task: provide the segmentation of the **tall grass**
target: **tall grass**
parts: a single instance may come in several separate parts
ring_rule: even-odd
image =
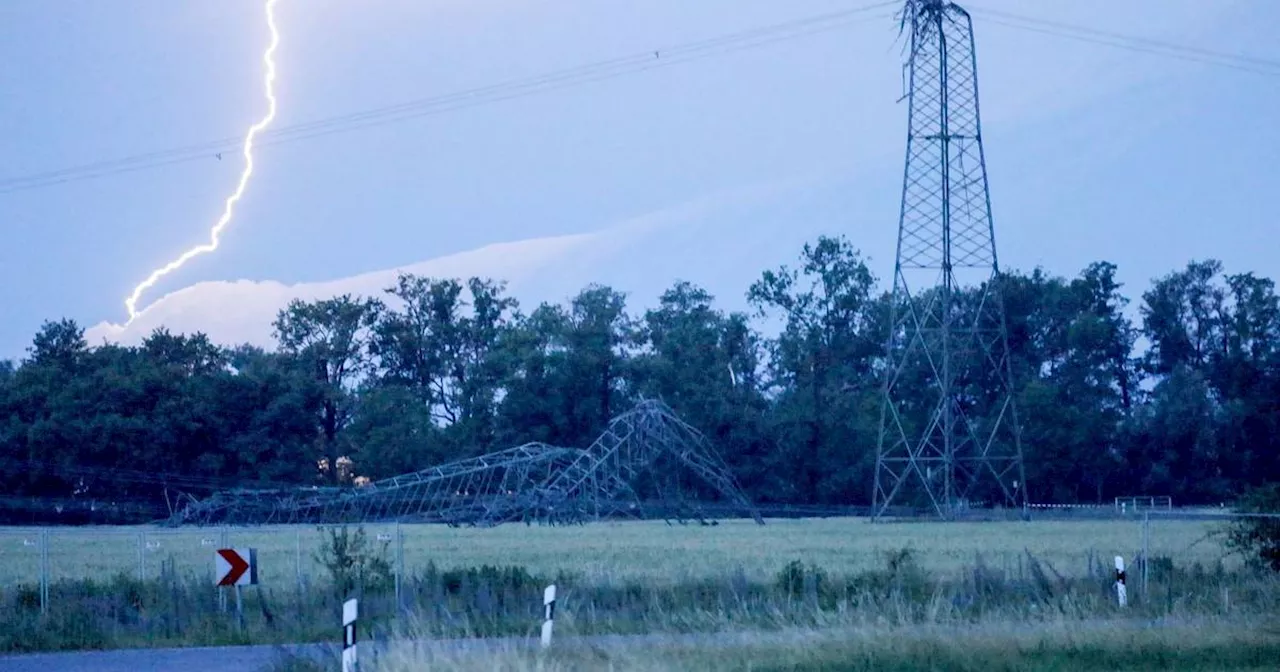
[[[521,567],[428,568],[402,581],[399,605],[389,586],[367,587],[361,601],[362,623],[373,639],[529,636],[540,625],[542,588],[553,581],[559,587],[558,635],[757,632],[802,629],[952,627],[1014,623],[1089,623],[1214,618],[1263,623],[1280,615],[1280,579],[1273,575],[1218,564],[1179,566],[1167,560],[1152,564],[1147,598],[1131,583],[1131,607],[1121,610],[1115,604],[1110,573],[1099,563],[1090,575],[1064,577],[1051,564],[1027,553],[1019,573],[987,565],[979,556],[960,573],[934,574],[921,567],[909,551],[883,554],[878,569],[842,574],[796,560],[777,568],[768,580],[758,580],[741,571],[672,583],[653,584],[640,580],[603,580],[576,574],[536,575]],[[169,572],[148,582],[121,575],[109,581],[62,581],[51,585],[51,611],[41,615],[35,586],[0,589],[0,651],[14,651],[147,646],[333,641],[344,597],[325,583],[293,589],[245,589],[243,615],[222,611],[207,578]]]
[[[542,671],[595,669],[624,670],[751,670],[916,672],[922,670],[945,670],[951,672],[1021,672],[1041,670],[1071,672],[1178,670],[1188,672],[1251,672],[1275,669],[1280,656],[1280,633],[1256,627],[1204,620],[1196,622],[1178,622],[1143,628],[1116,628],[1109,624],[1062,622],[1020,627],[999,623],[961,629],[930,626],[809,629],[755,634],[750,637],[665,642],[650,640],[638,646],[577,646],[569,643],[545,653],[511,645],[481,652],[440,651],[414,646],[395,646],[362,669],[396,672],[420,669]],[[300,665],[280,668],[308,669]]]

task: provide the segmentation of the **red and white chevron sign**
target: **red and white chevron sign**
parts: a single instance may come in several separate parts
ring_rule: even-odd
[[[218,549],[215,553],[215,586],[258,585],[256,554],[256,549],[242,549]]]

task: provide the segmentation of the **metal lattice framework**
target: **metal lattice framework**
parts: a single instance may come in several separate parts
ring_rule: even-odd
[[[979,116],[976,54],[971,19],[967,11],[947,0],[907,0],[902,19],[903,29],[909,28],[909,124],[880,433],[873,500],[876,518],[895,502],[926,507],[949,519],[973,499],[1021,506],[1025,482],[1006,327]]]
[[[690,487],[720,498],[761,523],[763,519],[739,488],[726,465],[702,435],[657,400],[644,400],[631,410],[612,419],[602,434],[585,450],[533,443],[377,481],[362,487],[225,491],[185,506],[169,521],[174,524],[244,524],[406,521],[439,522],[455,525],[491,526],[506,522],[577,523],[609,517],[648,515],[650,509],[659,509],[667,518],[704,520],[693,500],[682,495]]]

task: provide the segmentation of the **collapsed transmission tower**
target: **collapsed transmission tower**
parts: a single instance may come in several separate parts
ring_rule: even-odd
[[[949,520],[976,502],[1021,507],[1025,500],[1025,481],[1006,325],[979,119],[976,52],[969,13],[948,0],[908,0],[901,16],[901,29],[911,31],[907,58],[909,115],[905,172],[898,235],[873,502],[873,515],[879,519],[892,503],[924,509]]]
[[[763,523],[763,519],[738,486],[729,469],[702,434],[676,416],[666,405],[654,400],[642,400],[636,407],[613,418],[599,437],[585,449],[565,448],[533,443],[388,478],[360,487],[301,488],[268,490],[232,490],[189,502],[168,521],[175,525],[380,522],[385,521],[413,521],[489,527],[508,522],[563,524],[610,518],[659,516],[682,521],[692,518],[706,523],[698,494],[720,498],[721,510],[728,509]]]

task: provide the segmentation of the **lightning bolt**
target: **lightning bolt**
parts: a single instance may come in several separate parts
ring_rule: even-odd
[[[276,67],[273,57],[279,43],[279,35],[275,21],[274,7],[279,0],[267,0],[265,7],[267,22],[271,35],[270,43],[263,56],[266,71],[265,78],[265,94],[269,104],[269,110],[265,117],[250,127],[246,135],[243,147],[245,166],[235,190],[225,201],[223,213],[211,230],[209,242],[189,249],[174,260],[155,270],[141,283],[137,286],[125,301],[129,316],[127,324],[132,323],[139,313],[136,308],[137,303],[143,293],[157,284],[160,279],[178,269],[194,257],[218,250],[220,236],[231,220],[236,203],[241,199],[254,170],[253,147],[255,137],[271,123],[276,115],[277,103],[274,90]]]

